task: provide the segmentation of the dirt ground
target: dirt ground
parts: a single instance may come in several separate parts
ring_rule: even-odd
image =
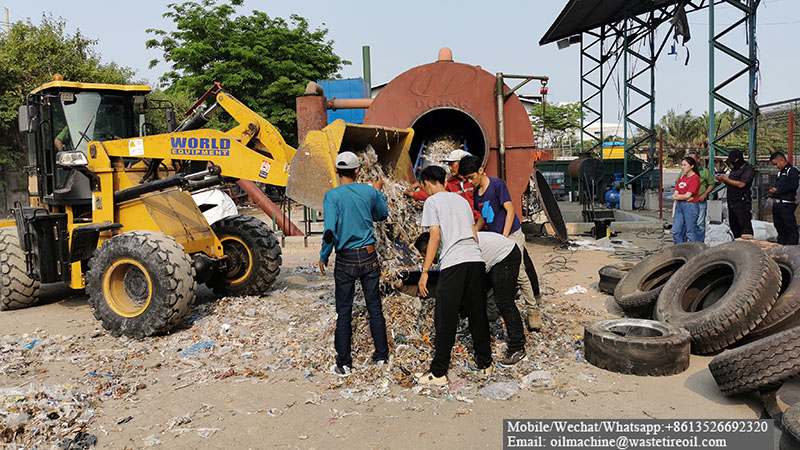
[[[585,322],[618,315],[612,298],[596,290],[599,267],[620,261],[607,251],[556,252],[554,239],[538,238],[527,244],[543,284],[546,333],[529,333],[527,351],[542,377],[522,383],[525,374],[500,368],[494,378],[518,380],[521,390],[508,400],[492,400],[476,392],[487,383],[460,366],[450,374],[466,387],[462,396],[454,389],[418,389],[397,365],[383,374],[377,368],[361,365],[371,349],[356,349],[356,370],[366,375],[343,380],[326,372],[332,362],[335,315],[331,301],[334,280],[313,270],[318,257],[319,241],[312,238],[308,249],[298,240],[284,248],[282,272],[273,288],[264,297],[218,301],[203,287],[193,321],[171,334],[139,342],[116,338],[100,329],[83,295],[54,285],[45,288],[43,304],[24,310],[0,312],[0,388],[34,389],[46,386],[68,388],[93,394],[94,413],[85,430],[97,437],[97,448],[292,448],[315,449],[362,448],[499,448],[502,444],[502,418],[759,418],[765,413],[757,396],[725,397],[716,386],[707,367],[710,357],[692,356],[688,371],[669,377],[637,377],[608,372],[588,364],[582,355],[581,336]],[[197,343],[216,341],[212,351],[192,358]],[[658,240],[622,235],[645,248],[656,248]],[[586,294],[563,295],[574,284],[588,289]],[[270,317],[272,329],[258,324],[262,314]],[[393,350],[398,351],[399,336],[394,336]],[[391,331],[395,319],[387,316],[387,325]],[[249,349],[249,342],[258,342],[261,348]],[[220,325],[217,315],[231,321]],[[502,347],[495,345],[495,358]]]

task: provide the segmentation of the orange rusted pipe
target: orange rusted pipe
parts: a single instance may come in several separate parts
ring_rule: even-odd
[[[288,236],[304,236],[303,232],[294,224],[288,220],[278,206],[273,203],[261,190],[254,182],[247,180],[239,180],[236,184],[240,186],[250,198],[261,209],[277,222],[277,226]]]
[[[373,102],[373,98],[347,99],[340,99],[332,98],[327,100],[326,105],[327,109],[337,110],[338,109],[367,109],[371,106]]]

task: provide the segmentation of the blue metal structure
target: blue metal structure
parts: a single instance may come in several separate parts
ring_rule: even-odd
[[[370,98],[370,85],[361,77],[355,78],[321,81],[317,81],[323,88],[327,98],[347,99]],[[342,119],[346,122],[359,124],[363,123],[366,111],[363,109],[345,109],[341,110],[327,110],[327,116],[328,124],[338,119]]]

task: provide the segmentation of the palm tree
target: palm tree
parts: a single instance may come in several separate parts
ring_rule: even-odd
[[[687,110],[681,114],[676,114],[674,110],[669,110],[661,119],[656,128],[657,133],[663,133],[664,143],[675,162],[680,161],[689,149],[702,149],[706,127],[701,117],[692,115],[691,110]]]

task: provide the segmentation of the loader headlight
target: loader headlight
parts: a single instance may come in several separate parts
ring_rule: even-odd
[[[63,151],[56,154],[56,163],[57,165],[69,167],[84,166],[88,165],[88,160],[85,154],[80,151]]]

